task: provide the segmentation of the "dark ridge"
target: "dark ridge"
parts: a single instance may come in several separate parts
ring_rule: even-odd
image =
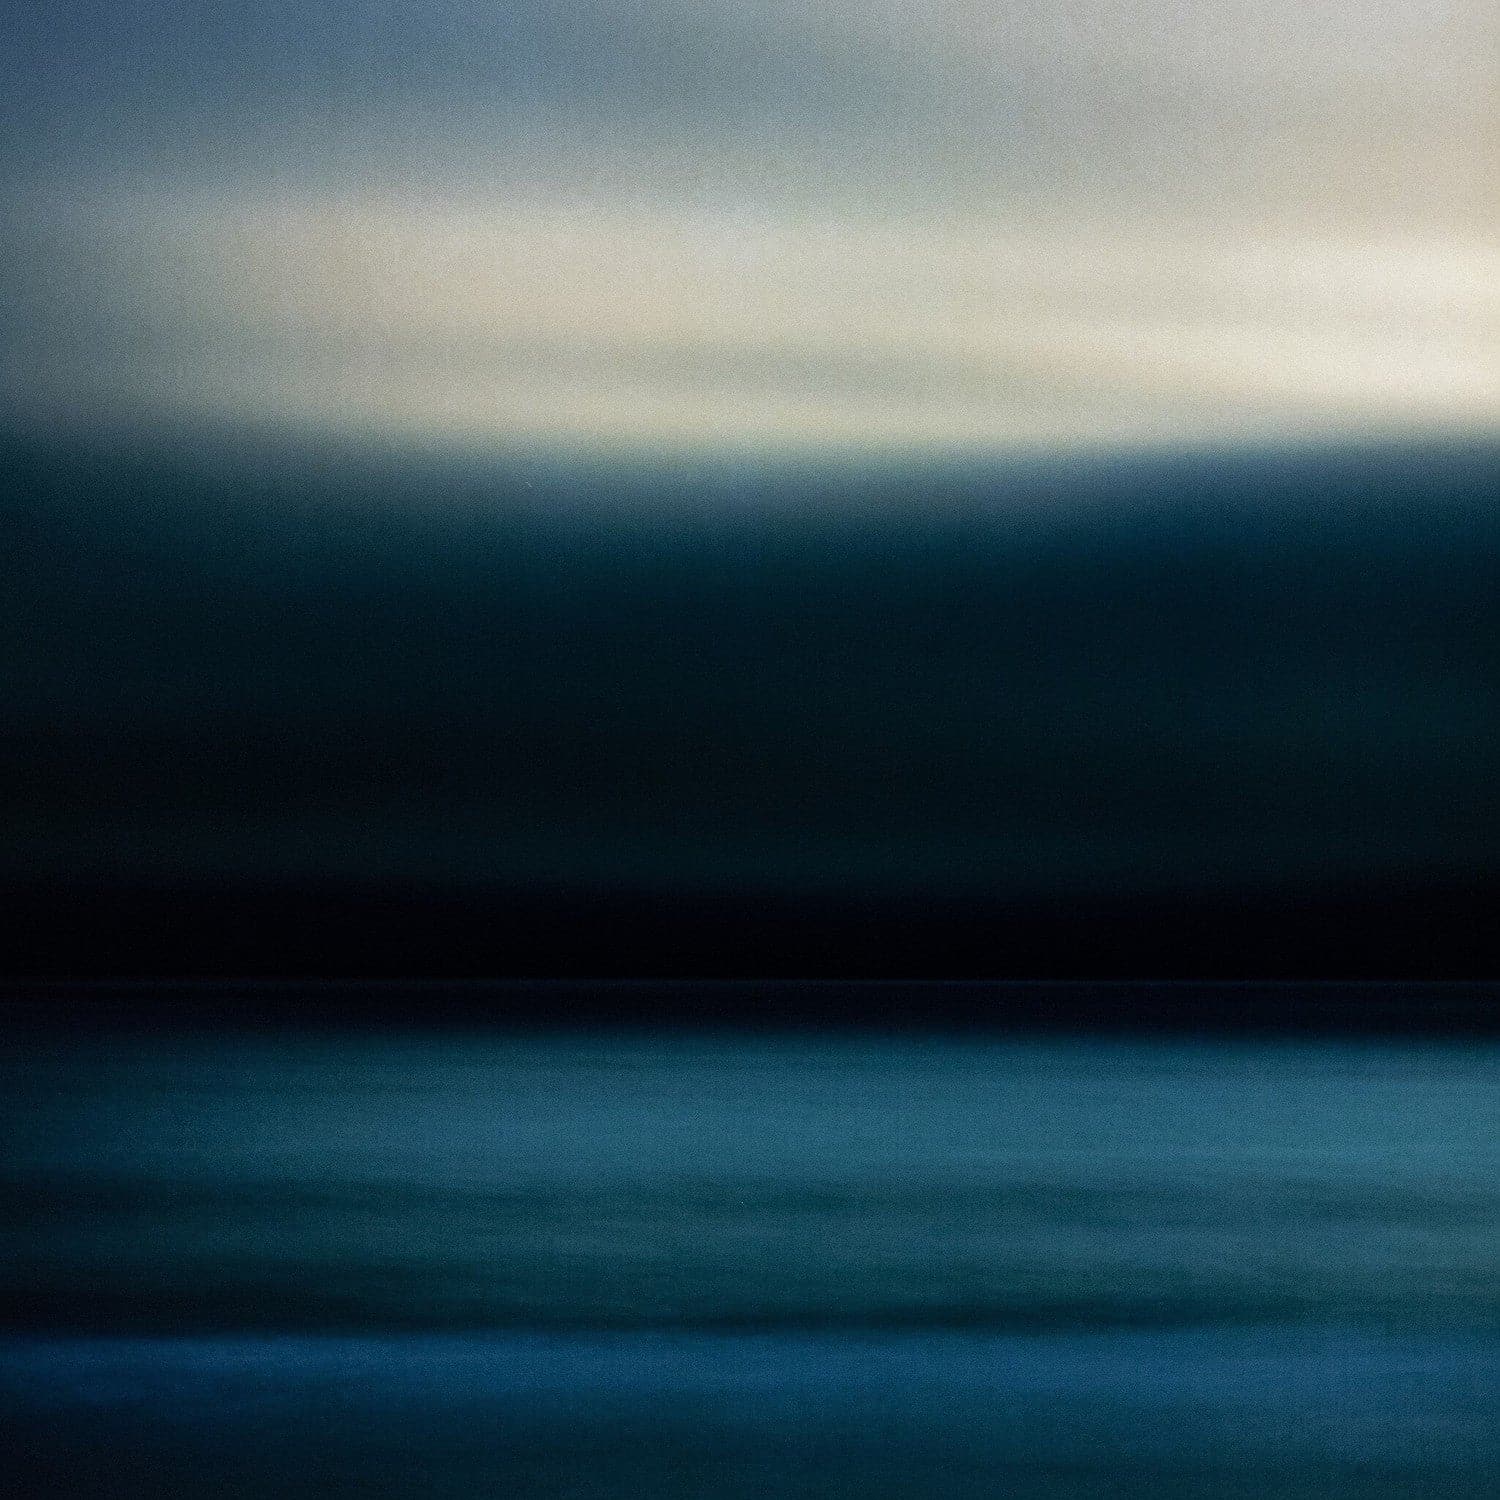
[[[864,899],[834,895],[630,894],[617,891],[522,891],[386,886],[24,886],[1,889],[0,975],[49,978],[602,979],[924,979],[1487,980],[1500,976],[1500,880],[1490,876],[1467,883],[1379,886],[1343,890],[930,900],[918,892]]]
[[[318,452],[0,442],[0,613],[8,666],[0,725],[0,976],[108,977],[1484,980],[1500,977],[1500,615],[1495,443],[807,472],[733,467],[649,474]],[[789,1017],[859,1008],[805,998],[781,1001]],[[725,1019],[759,1018],[771,1001],[724,999]],[[600,997],[600,1015],[674,1004]],[[1110,1016],[1112,1003],[1078,1001],[1075,1019]],[[954,1013],[993,1018],[989,999]]]
[[[1485,983],[1403,984],[1399,982],[1296,983],[1120,982],[1059,981],[1016,984],[822,981],[706,982],[391,982],[387,984],[228,981],[100,983],[84,985],[12,981],[0,987],[0,1027],[14,1031],[30,1026],[80,1028],[317,1027],[355,1024],[399,1027],[654,1028],[841,1028],[928,1033],[949,1030],[1098,1035],[1275,1036],[1490,1039],[1500,1035],[1500,988]]]

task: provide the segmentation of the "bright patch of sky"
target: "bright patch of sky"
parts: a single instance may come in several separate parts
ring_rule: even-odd
[[[883,0],[572,0],[548,5],[328,0],[242,9],[130,0],[104,10],[76,3],[22,8],[6,76],[3,233],[15,280],[0,376],[13,408],[35,422],[232,424],[603,450],[976,448],[1490,430],[1500,416],[1500,252],[1493,231],[1497,13],[1481,2],[1239,0],[900,5]]]

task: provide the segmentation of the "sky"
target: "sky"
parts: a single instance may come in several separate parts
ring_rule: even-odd
[[[0,381],[19,422],[45,430],[121,426],[214,432],[235,426],[525,452],[833,454],[1273,441],[1491,430],[1500,411],[1500,252],[1493,237],[1497,15],[1483,0],[1170,0],[907,4],[881,0],[593,0],[483,5],[469,0],[297,0],[247,8],[166,0],[22,4],[11,8],[3,81],[0,225],[13,278]]]
[[[1500,251],[1494,226],[1498,13],[1483,0],[1240,0],[901,5],[892,0],[576,0],[12,3],[0,72],[0,631],[0,907],[0,972],[874,975],[1486,975],[1500,962],[1491,911],[1499,889]]]

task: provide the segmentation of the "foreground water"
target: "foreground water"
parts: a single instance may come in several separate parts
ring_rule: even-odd
[[[475,1031],[76,1032],[13,1030],[0,1057],[0,1272],[7,1329],[0,1343],[0,1411],[21,1484],[74,1494],[795,1495],[1492,1495],[1500,1483],[1500,1048],[1430,1042],[1063,1040],[837,1034],[499,1034]]]

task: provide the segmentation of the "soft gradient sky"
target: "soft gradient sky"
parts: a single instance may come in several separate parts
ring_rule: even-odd
[[[852,451],[1200,441],[1493,429],[1500,414],[1500,254],[1493,232],[1498,14],[1483,0],[1154,0],[900,5],[882,0],[590,0],[482,5],[469,0],[283,0],[248,8],[174,0],[13,6],[3,90],[3,231],[14,278],[0,371],[7,400],[31,424],[274,428],[553,449]]]

